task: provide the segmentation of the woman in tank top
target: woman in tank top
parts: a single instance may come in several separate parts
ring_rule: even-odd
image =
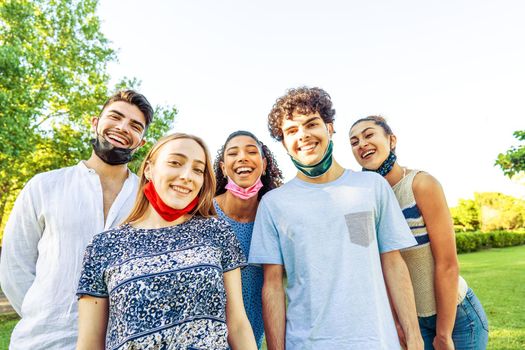
[[[283,178],[272,153],[256,136],[247,131],[236,131],[228,136],[223,146],[219,149],[214,164],[217,183],[214,205],[219,217],[228,222],[233,229],[247,259],[248,257],[255,217],[260,198],[267,192],[281,185]],[[262,344],[264,331],[262,315],[262,296],[263,274],[262,267],[253,265],[245,267],[241,272],[243,295],[245,309],[253,330],[259,350]]]
[[[392,187],[408,224],[417,241],[417,245],[401,251],[409,269],[413,285],[420,328],[425,344],[425,349],[449,350],[476,349],[486,349],[488,338],[488,322],[484,311],[479,301],[462,277],[460,276],[455,243],[455,235],[449,210],[442,187],[436,179],[426,172],[405,168],[397,163],[395,150],[397,139],[385,119],[379,116],[371,116],[357,120],[352,126],[349,134],[353,155],[364,171],[375,171],[384,177]],[[404,334],[400,334],[401,341]]]

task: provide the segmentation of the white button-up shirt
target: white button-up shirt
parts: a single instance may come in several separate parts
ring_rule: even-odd
[[[95,234],[109,229],[121,223],[131,211],[136,195],[138,184],[138,177],[130,172],[120,192],[111,207],[104,224],[103,193],[101,183],[97,173],[82,162],[75,166],[64,168],[37,175],[28,182],[18,197],[5,228],[0,266],[0,281],[2,289],[16,311],[22,317],[12,333],[10,350],[67,349],[75,349],[77,335],[77,301],[76,292],[85,248]]]

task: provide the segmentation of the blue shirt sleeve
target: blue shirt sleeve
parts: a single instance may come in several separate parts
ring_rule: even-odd
[[[267,206],[267,202],[264,196],[258,207],[254,227],[250,248],[249,263],[254,264],[284,264],[282,254],[279,236],[278,228],[274,220],[275,219]]]
[[[97,297],[108,297],[108,292],[106,283],[104,278],[104,274],[107,263],[107,256],[106,251],[104,248],[103,240],[100,239],[102,234],[95,236],[92,242],[87,247],[85,251],[82,270],[77,293],[78,296],[85,295],[89,295]]]
[[[376,229],[379,246],[379,252],[384,253],[410,247],[416,245],[417,243],[403,215],[393,191],[384,178],[378,177],[378,183],[376,187],[376,202],[378,206],[376,221]]]
[[[243,267],[247,265],[245,255],[242,250],[239,242],[233,231],[230,226],[227,222],[221,219],[217,219],[218,225],[219,234],[217,235],[218,241],[221,246],[222,252],[221,264],[224,272],[240,267]]]

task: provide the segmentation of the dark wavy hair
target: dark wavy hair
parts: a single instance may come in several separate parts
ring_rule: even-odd
[[[247,136],[255,140],[259,148],[264,159],[266,159],[267,165],[265,173],[261,176],[261,180],[263,186],[258,193],[258,199],[260,200],[263,195],[269,191],[282,185],[283,183],[283,176],[281,171],[278,166],[274,156],[270,149],[259,140],[255,135],[250,132],[242,130],[238,130],[229,135],[223,145],[218,151],[214,163],[214,167],[216,179],[216,189],[215,196],[219,195],[226,192],[225,187],[227,183],[227,179],[221,168],[220,163],[224,161],[224,156],[225,148],[229,141],[235,137],[240,136]]]
[[[305,87],[301,87],[288,90],[286,94],[277,100],[268,116],[268,128],[272,138],[281,142],[283,138],[282,127],[283,120],[291,118],[293,113],[296,112],[303,114],[312,114],[318,112],[325,123],[333,123],[335,118],[335,109],[332,108],[332,103],[330,95],[322,89],[315,87],[311,88]]]
[[[379,115],[371,115],[366,117],[358,119],[358,120],[354,122],[350,128],[349,133],[350,133],[353,127],[359,123],[369,121],[374,122],[374,124],[380,126],[383,130],[385,134],[385,136],[389,136],[394,135],[394,134],[391,128],[384,117]],[[395,153],[395,147],[391,150]]]

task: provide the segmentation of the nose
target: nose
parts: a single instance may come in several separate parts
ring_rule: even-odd
[[[247,161],[247,153],[243,150],[239,151],[239,152],[237,156],[237,159],[235,159],[239,162],[243,163]]]
[[[130,134],[130,132],[129,128],[131,127],[130,124],[130,120],[127,119],[127,118],[123,118],[117,123],[116,127],[120,130],[128,134]]]
[[[310,135],[307,129],[301,126],[301,127],[298,128],[297,135],[300,138],[298,139],[302,141],[304,140],[311,136]]]
[[[186,165],[180,169],[179,178],[188,182],[191,181],[192,181],[192,176],[193,172],[192,170],[192,166]]]

